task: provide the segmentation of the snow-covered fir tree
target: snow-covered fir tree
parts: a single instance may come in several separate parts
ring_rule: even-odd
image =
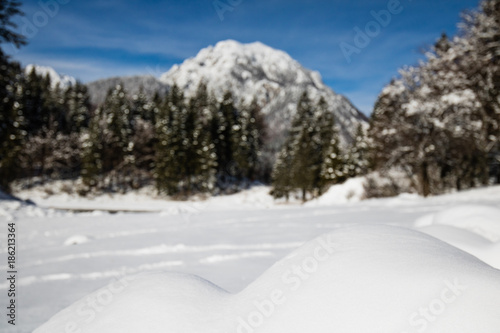
[[[234,153],[234,159],[241,177],[250,180],[254,180],[258,171],[258,166],[261,153],[263,133],[264,129],[260,112],[260,108],[255,98],[251,103],[247,105],[244,102],[239,108],[239,114],[233,135],[238,139],[234,141],[235,147],[233,147]]]
[[[340,183],[344,181],[346,177],[345,170],[345,163],[341,149],[338,132],[336,127],[334,115],[330,112],[329,112],[325,101],[322,98],[319,102],[317,107],[320,113],[319,118],[321,150],[321,161],[319,173],[319,191],[321,195],[330,185]]]
[[[300,190],[303,202],[307,199],[308,194],[315,196],[323,193],[327,186],[337,182],[338,173],[342,172],[343,163],[340,157],[339,139],[335,127],[333,114],[328,110],[328,106],[325,100],[321,98],[315,106],[306,92],[304,92],[297,106],[297,112],[293,120],[287,140],[279,154],[272,173],[273,181],[272,195],[276,197],[288,197],[292,191]]]
[[[362,175],[366,175],[370,168],[369,153],[370,143],[369,145],[367,134],[365,129],[360,124],[357,129],[354,141],[348,149],[346,154],[344,154],[345,168],[348,177],[353,177]]]
[[[186,172],[187,180],[187,195],[191,194],[195,192],[207,192],[213,190],[217,163],[217,158],[215,150],[215,146],[212,140],[209,126],[213,112],[209,95],[206,85],[202,83],[198,86],[197,94],[190,100],[188,108],[187,128],[191,129],[187,133],[188,144]]]
[[[154,173],[156,184],[158,191],[170,195],[177,195],[180,191],[179,184],[182,178],[181,171],[182,163],[185,159],[185,152],[181,149],[184,142],[182,135],[182,114],[186,114],[187,112],[182,91],[174,84],[165,100],[159,107],[158,118],[156,122],[156,127],[157,145],[155,149],[155,166]]]
[[[237,134],[240,130],[240,126],[237,121],[238,119],[238,111],[235,106],[231,91],[226,93],[212,117],[211,127],[211,131],[217,157],[217,169],[218,187],[225,188],[235,181],[239,175],[239,170],[236,161],[234,160],[235,154],[235,150],[239,145],[239,138]]]

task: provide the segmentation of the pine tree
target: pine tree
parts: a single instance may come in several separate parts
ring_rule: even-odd
[[[11,183],[20,173],[18,162],[18,157],[27,134],[26,127],[26,118],[24,110],[21,106],[21,102],[19,96],[23,88],[20,83],[21,79],[21,69],[18,63],[10,61],[7,55],[0,49],[0,161],[0,189],[9,192]],[[21,4],[17,1],[7,0],[0,0],[0,45],[5,42],[14,44],[18,48],[26,43],[26,38],[14,31],[18,27],[13,21],[13,17],[24,14],[20,9]]]
[[[20,153],[19,158],[19,164],[25,176],[39,176],[43,179],[51,174],[53,170],[53,166],[48,163],[51,155],[54,151],[55,139],[58,124],[55,115],[55,111],[50,103],[53,99],[50,80],[49,76],[38,75],[34,67],[28,74],[23,76],[21,83],[23,86],[22,91],[22,95],[19,96],[19,100],[22,105],[25,118],[25,126],[27,134],[26,139],[26,143]]]
[[[131,140],[133,144],[133,150],[135,165],[134,187],[140,186],[141,181],[140,178],[148,178],[149,174],[152,170],[154,163],[154,148],[156,144],[155,139],[155,124],[154,122],[155,116],[158,111],[158,103],[161,103],[160,97],[156,96],[154,100],[150,101],[143,92],[142,86],[137,94],[132,97],[131,115],[132,135]]]
[[[320,140],[319,154],[320,160],[319,162],[320,166],[318,176],[317,186],[320,195],[326,190],[328,186],[339,183],[345,180],[345,164],[340,147],[338,132],[336,128],[335,119],[333,113],[328,110],[327,104],[323,97],[322,97],[318,103],[317,108],[319,115],[318,123],[320,128],[319,132]]]
[[[316,116],[307,93],[303,93],[297,108],[297,116],[292,123],[292,133],[297,133],[298,135],[294,141],[294,149],[296,150],[292,164],[291,170],[293,177],[293,184],[302,191],[302,200],[305,201],[308,192],[314,193],[317,187],[318,176],[321,165],[320,144],[318,139],[319,129],[316,120]]]
[[[255,99],[248,105],[244,105],[244,102],[240,107],[241,111],[238,118],[238,124],[233,134],[238,139],[233,141],[237,144],[233,149],[234,153],[234,160],[241,175],[244,179],[255,180],[257,176],[258,171],[264,132],[265,131],[262,117],[260,113],[260,108]]]
[[[347,172],[347,177],[354,177],[362,175],[366,175],[370,167],[370,164],[368,159],[369,151],[368,153],[369,147],[368,141],[365,130],[363,129],[363,125],[359,124],[357,128],[354,140],[346,156]]]
[[[15,16],[22,16],[25,14],[20,10],[21,4],[19,1],[11,0],[0,0],[0,44],[5,42],[14,44],[18,48],[21,46],[26,44],[26,37],[14,31],[19,27],[11,20]]]
[[[63,132],[68,133],[78,133],[88,127],[90,118],[90,98],[86,86],[77,81],[75,86],[68,87],[64,93],[64,99],[65,117],[64,121],[65,125],[63,128]]]
[[[183,93],[175,84],[171,89],[164,103],[160,106],[156,123],[156,130],[158,143],[156,149],[154,174],[158,191],[170,195],[176,195],[180,193],[180,183],[183,177],[183,164],[186,160],[185,151],[183,151],[182,146],[185,141],[183,137],[182,118],[186,111]]]
[[[319,136],[320,129],[318,125],[317,118],[307,92],[304,92],[299,101],[297,106],[297,110],[287,139],[279,155],[273,171],[273,188],[272,192],[275,197],[288,196],[290,192],[296,189],[300,189],[303,202],[307,197],[307,193],[315,193],[318,188],[318,183],[321,164],[321,144]]]
[[[131,108],[126,92],[121,85],[117,85],[114,89],[110,89],[104,102],[95,112],[91,119],[88,131],[84,131],[82,147],[82,169],[81,173],[85,183],[90,186],[94,186],[99,183],[99,187],[114,191],[121,190],[133,185],[133,174],[135,170],[135,157],[133,153],[134,145],[132,138],[132,131]],[[100,183],[96,180],[102,180]]]
[[[214,186],[216,169],[217,168],[215,146],[212,141],[210,129],[209,127],[212,113],[209,96],[206,85],[207,84],[201,83],[197,90],[196,96],[190,100],[189,107],[188,128],[192,127],[192,131],[189,131],[190,135],[189,139],[190,143],[189,151],[187,161],[189,164],[189,170],[188,174],[190,179],[188,183],[188,194],[197,191],[206,192],[212,190]]]
[[[285,197],[288,202],[290,195],[295,189],[293,185],[293,179],[290,170],[294,156],[294,150],[292,146],[292,140],[288,139],[278,154],[276,161],[273,167],[272,176],[272,189],[270,193],[274,198],[281,198]]]
[[[19,64],[9,61],[0,49],[0,107],[2,111],[0,113],[0,189],[8,192],[12,181],[18,177],[20,173],[18,162],[20,152],[27,136],[26,127],[26,119],[24,115],[24,109],[20,98],[23,94],[24,87],[20,84],[21,70]]]
[[[82,139],[82,160],[81,175],[84,185],[90,188],[94,188],[98,187],[104,172],[103,156],[104,152],[103,132],[102,131],[105,126],[105,120],[103,116],[103,112],[101,108],[97,108],[91,120],[88,129],[83,132]]]
[[[35,67],[33,67],[31,71],[26,75],[23,81],[24,89],[23,102],[25,111],[24,111],[27,123],[27,130],[30,135],[35,135],[41,130],[44,125],[46,126],[49,122],[49,113],[43,107],[47,105],[43,102],[44,98],[44,88],[47,84],[43,82],[43,78],[36,73]]]
[[[237,134],[240,130],[240,126],[237,122],[238,118],[237,110],[236,110],[231,92],[226,92],[222,101],[212,117],[211,126],[212,137],[217,157],[217,175],[220,188],[226,188],[230,182],[234,182],[236,177],[238,176],[238,169],[234,159],[234,150],[239,144],[239,138]]]
[[[105,120],[106,126],[103,130],[105,137],[105,149],[103,155],[103,167],[104,171],[116,170],[118,168],[124,168],[133,162],[132,152],[133,144],[130,139],[132,134],[131,117],[131,108],[125,90],[121,85],[117,85],[114,89],[109,91],[105,101],[102,107],[102,115]]]

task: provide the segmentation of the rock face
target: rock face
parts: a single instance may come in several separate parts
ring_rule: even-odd
[[[175,83],[185,91],[186,96],[193,96],[200,82],[204,82],[219,100],[226,91],[231,91],[237,103],[244,101],[248,103],[256,96],[263,113],[267,118],[272,141],[280,145],[283,139],[284,132],[289,126],[295,112],[297,103],[303,92],[307,90],[311,98],[316,101],[323,95],[331,110],[336,116],[337,123],[341,131],[341,139],[345,142],[351,142],[358,124],[365,123],[366,117],[355,108],[346,97],[337,94],[324,84],[319,73],[304,68],[286,53],[267,46],[259,42],[248,44],[242,44],[236,41],[228,40],[201,50],[196,57],[185,60],[181,65],[175,65],[166,73],[161,76],[160,81],[165,84],[170,86]]]

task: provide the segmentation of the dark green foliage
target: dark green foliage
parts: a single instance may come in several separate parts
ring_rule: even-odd
[[[370,169],[369,152],[369,144],[366,132],[363,128],[363,126],[359,125],[356,131],[356,134],[353,142],[345,158],[346,168],[346,172],[348,177],[353,177],[362,175],[366,175]]]
[[[160,107],[156,128],[157,144],[155,160],[155,175],[156,185],[159,192],[164,192],[170,195],[176,195],[181,192],[180,183],[182,179],[181,168],[186,159],[186,153],[183,147],[184,140],[183,135],[183,131],[185,124],[181,121],[186,114],[187,110],[184,100],[184,95],[175,84],[171,90],[165,101]]]
[[[234,105],[232,94],[230,92],[226,92],[222,101],[212,117],[211,126],[211,132],[215,148],[217,159],[217,176],[222,187],[225,182],[229,182],[238,175],[238,171],[236,163],[234,160],[234,153],[239,143],[236,134],[236,132],[240,130],[239,124],[237,124],[237,111]]]
[[[186,173],[187,179],[187,191],[188,195],[194,192],[207,192],[212,190],[214,186],[216,169],[217,165],[215,147],[213,143],[209,126],[212,114],[210,99],[208,94],[206,85],[202,83],[198,88],[196,96],[190,99],[188,109],[187,132],[188,136],[187,169]]]
[[[103,144],[102,128],[104,127],[103,120],[102,111],[99,107],[93,115],[93,116],[86,134],[85,132],[82,138],[83,143],[82,148],[82,163],[81,174],[84,185],[93,188],[98,186],[103,174],[103,153],[104,149]]]
[[[292,142],[289,138],[278,154],[278,155],[272,171],[272,183],[273,187],[271,193],[274,198],[281,198],[285,197],[288,202],[291,193],[295,188],[292,175],[290,169],[294,159],[294,147],[292,146]]]
[[[263,174],[259,168],[259,164],[265,129],[263,122],[263,119],[260,113],[260,108],[256,100],[253,100],[250,105],[244,105],[240,106],[240,110],[233,136],[234,135],[239,140],[233,140],[234,161],[240,176],[249,180],[252,181],[256,180],[259,174]]]
[[[319,132],[318,123],[316,122],[314,110],[306,93],[300,99],[297,109],[297,116],[292,123],[292,128],[291,133],[297,133],[294,141],[295,149],[294,159],[291,168],[293,179],[295,186],[302,191],[302,200],[306,201],[306,192],[314,192],[318,184],[318,176],[321,166],[321,158],[320,143],[318,139]]]
[[[318,104],[318,109],[320,113],[319,119],[320,133],[320,149],[321,155],[319,179],[319,190],[321,195],[330,185],[337,184],[343,182],[347,177],[345,170],[346,167],[340,146],[339,136],[336,127],[334,116],[330,111],[329,113],[325,102],[322,98]]]
[[[19,80],[21,75],[21,70],[18,63],[9,62],[7,58],[0,49],[0,124],[0,188],[7,191],[9,190],[10,184],[19,174],[19,169],[16,164],[19,152],[20,152],[26,136],[25,125],[25,117],[18,99],[22,88],[19,84]]]
[[[60,127],[61,131],[68,134],[71,133],[78,133],[83,129],[88,127],[90,116],[89,111],[91,107],[89,98],[86,86],[78,82],[75,86],[68,87],[63,98],[60,97],[52,103],[53,107],[59,108],[60,119]],[[57,85],[55,95],[58,96],[60,89]]]
[[[300,190],[303,202],[307,199],[308,192],[313,196],[321,195],[329,185],[341,182],[345,179],[342,172],[344,165],[340,152],[338,136],[335,127],[334,115],[329,110],[326,102],[322,97],[314,107],[305,91],[297,106],[297,112],[293,120],[287,140],[278,156],[273,172],[273,186],[272,195],[278,198],[283,197],[288,198],[292,191]]]
[[[14,44],[17,47],[19,47],[26,44],[26,38],[13,30],[17,28],[17,26],[12,20],[13,17],[19,15],[25,15],[20,9],[21,4],[19,1],[11,0],[0,0],[0,44],[5,42]]]

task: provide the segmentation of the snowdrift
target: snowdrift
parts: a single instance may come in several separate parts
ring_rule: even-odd
[[[171,273],[157,273],[143,274],[119,280],[73,304],[53,317],[50,321],[36,329],[35,333],[82,332],[102,333],[147,332],[204,333],[209,332],[262,333],[303,332],[328,333],[336,332],[349,333],[388,333],[434,332],[447,333],[499,333],[500,326],[500,272],[472,256],[448,244],[420,232],[398,227],[376,225],[359,225],[341,228],[307,243],[277,263],[240,293],[230,294],[207,281],[195,276]]]
[[[426,215],[420,218],[415,222],[414,227],[419,230],[442,240],[475,256],[496,268],[500,269],[500,209],[479,205],[462,205],[464,206],[450,208],[436,213]]]

